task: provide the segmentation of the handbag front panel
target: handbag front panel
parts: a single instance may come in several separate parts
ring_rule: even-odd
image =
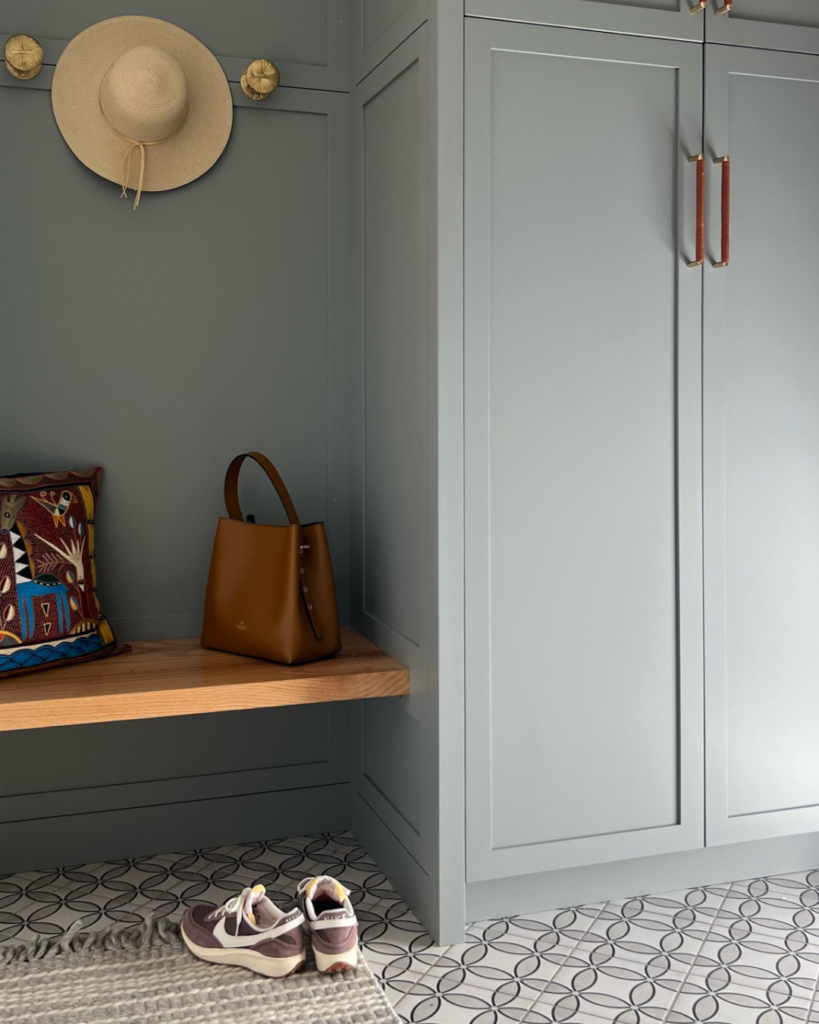
[[[299,532],[296,526],[271,526],[221,518],[218,524],[209,574],[202,637],[203,646],[290,664],[319,659],[340,649],[336,599],[329,553],[323,523],[304,528],[304,542],[310,545],[305,562],[299,556]],[[315,636],[302,600],[300,568],[305,565],[323,638],[320,642]]]
[[[298,658],[302,650],[302,636],[306,622],[296,581],[298,574],[298,531],[296,527],[269,526],[221,518],[218,524],[208,581],[202,641],[205,646],[272,660],[290,662]]]

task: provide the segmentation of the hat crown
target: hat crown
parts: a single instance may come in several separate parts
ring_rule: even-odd
[[[184,70],[172,55],[156,46],[142,45],[133,48],[120,55],[109,68],[100,85],[100,107],[110,126],[126,138],[141,142],[157,142],[168,138],[178,131],[185,118],[188,99],[187,82]]]

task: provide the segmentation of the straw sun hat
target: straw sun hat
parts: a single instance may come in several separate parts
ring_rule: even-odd
[[[221,67],[211,52],[193,36],[169,22],[142,16],[125,16],[102,21],[84,30],[67,45],[56,66],[52,86],[52,103],[56,122],[68,146],[83,164],[102,177],[136,192],[134,210],[143,191],[163,191],[187,184],[206,172],[222,154],[230,135],[233,114],[230,88]]]

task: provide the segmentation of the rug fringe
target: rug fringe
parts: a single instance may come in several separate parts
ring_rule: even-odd
[[[180,937],[179,923],[163,918],[156,920],[151,915],[143,924],[123,929],[113,925],[99,931],[80,932],[82,921],[76,921],[63,935],[46,937],[13,945],[0,942],[0,966],[49,959],[66,952],[77,953],[117,950],[134,950],[162,946],[178,942]]]

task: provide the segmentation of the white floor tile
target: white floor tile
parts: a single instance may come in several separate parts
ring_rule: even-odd
[[[669,1024],[685,1024],[696,1021],[718,1021],[722,1024],[779,1024],[784,1020],[799,1020],[818,1024],[819,1014],[811,1006],[811,1001],[798,998],[786,990],[773,990],[769,992],[733,984],[717,992],[712,992],[697,978],[689,977],[674,1002],[669,1017]]]
[[[414,1024],[601,1024],[602,1020],[622,1024],[691,1024],[708,1019],[712,1024],[819,1024],[819,871],[714,884],[693,889],[469,924],[465,943],[438,948],[389,882],[348,832],[143,857],[0,877],[0,941],[16,942],[61,934],[79,919],[89,930],[139,923],[151,915],[176,919],[193,903],[221,904],[244,886],[263,882],[274,901],[289,904],[302,877],[331,872],[347,886],[359,917],[362,950],[401,1018]]]
[[[684,974],[667,969],[653,969],[649,964],[639,964],[632,961],[612,959],[599,968],[581,968],[565,967],[558,971],[543,992],[538,1005],[542,1008],[550,1005],[556,1019],[564,1012],[580,1012],[612,1021],[626,1014],[636,1021],[640,1017],[661,1021],[669,1009],[684,980]]]
[[[409,971],[397,972],[393,974],[389,973],[381,978],[384,990],[393,1006],[397,1006],[402,1000],[409,1000],[415,1002],[419,1000],[433,997],[435,993],[434,986],[429,983],[424,975]]]
[[[493,990],[481,989],[466,985],[451,988],[427,997],[415,998],[411,997],[401,1001],[396,1006],[396,1011],[406,1021],[428,1024],[494,1024],[499,1020],[515,1021],[521,1024],[548,1024],[550,1018],[534,1013],[534,1001],[513,982]]]
[[[435,979],[439,992],[448,991],[463,985],[476,988],[493,990],[504,985],[518,984],[532,1001],[541,993],[548,981],[566,960],[571,951],[565,948],[560,957],[551,962],[529,950],[514,956],[488,947],[476,947],[476,954],[463,953],[459,956],[453,956],[446,952],[427,970],[427,978]]]

